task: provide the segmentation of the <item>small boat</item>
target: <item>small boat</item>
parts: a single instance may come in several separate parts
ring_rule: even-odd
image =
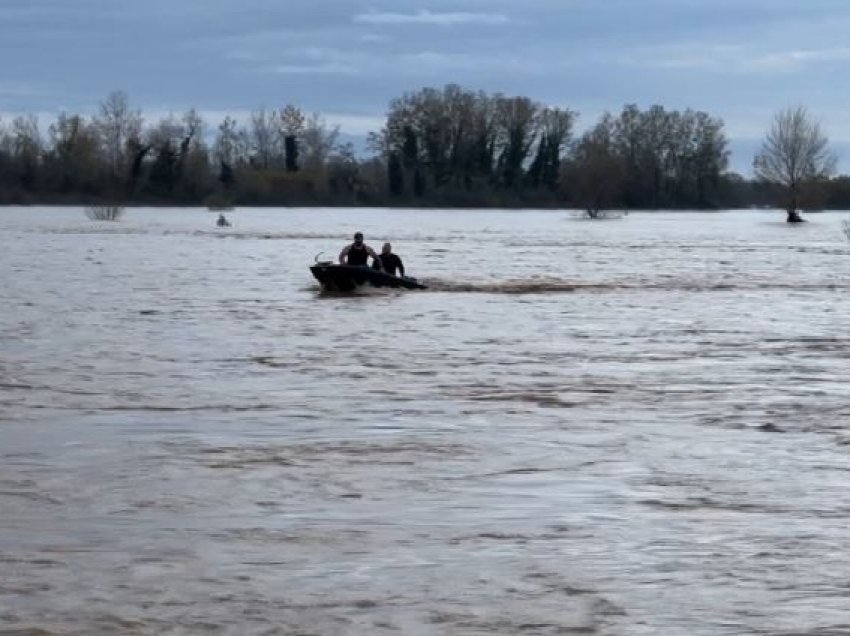
[[[426,285],[418,282],[415,278],[404,276],[395,276],[367,266],[354,266],[335,264],[331,262],[318,262],[310,267],[310,271],[319,282],[323,291],[349,292],[365,286],[413,289],[427,289]]]

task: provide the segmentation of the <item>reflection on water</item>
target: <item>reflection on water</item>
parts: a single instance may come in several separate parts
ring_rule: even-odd
[[[819,634],[847,632],[850,495],[847,458],[850,379],[846,271],[850,249],[841,232],[841,215],[821,214],[802,227],[789,227],[769,213],[641,214],[597,224],[554,212],[240,210],[231,215],[234,226],[216,232],[212,215],[198,210],[131,210],[120,225],[90,223],[78,209],[1,209],[0,366],[0,632],[43,634],[249,633],[254,634]],[[334,254],[357,229],[374,245],[390,239],[412,273],[429,283],[428,291],[377,290],[352,296],[320,294],[307,269],[316,253]]]

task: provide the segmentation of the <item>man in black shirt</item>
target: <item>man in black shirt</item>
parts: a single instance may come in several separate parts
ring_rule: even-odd
[[[387,242],[382,245],[382,250],[379,261],[372,262],[375,269],[382,269],[387,273],[391,275],[398,275],[403,277],[406,273],[401,259],[396,254],[392,253],[391,243]]]
[[[354,234],[354,242],[348,245],[340,252],[339,259],[340,264],[355,266],[365,266],[370,255],[373,259],[373,267],[377,264],[377,268],[380,269],[380,258],[374,251],[374,250],[363,242],[363,235],[360,231]]]

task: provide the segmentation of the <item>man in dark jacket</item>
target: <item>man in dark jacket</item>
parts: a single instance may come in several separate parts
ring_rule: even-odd
[[[382,251],[380,257],[380,263],[374,261],[373,266],[376,269],[383,269],[387,274],[405,276],[405,270],[401,259],[396,254],[392,253],[391,243],[387,242],[382,245]]]

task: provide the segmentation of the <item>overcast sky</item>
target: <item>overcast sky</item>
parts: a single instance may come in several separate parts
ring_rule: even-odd
[[[842,169],[850,172],[850,38],[850,3],[845,0],[100,0],[0,0],[0,114],[35,112],[47,119],[59,111],[91,113],[106,94],[120,88],[149,116],[196,107],[216,123],[224,113],[242,114],[258,107],[279,108],[288,102],[322,114],[348,134],[361,135],[380,127],[389,100],[408,91],[455,82],[470,89],[526,96],[547,104],[568,107],[581,112],[580,127],[592,124],[603,110],[618,111],[626,103],[700,109],[722,118],[733,144],[735,169],[747,170],[753,151],[777,109],[802,103],[821,120],[842,156]]]

